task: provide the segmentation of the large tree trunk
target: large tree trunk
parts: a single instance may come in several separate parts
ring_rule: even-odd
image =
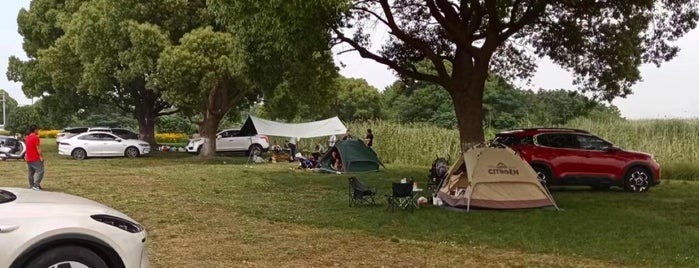
[[[203,140],[203,146],[199,156],[202,158],[210,158],[216,155],[216,138],[217,130],[221,120],[230,109],[237,98],[236,96],[231,97],[228,93],[229,87],[234,85],[229,78],[227,78],[220,81],[216,87],[210,91],[205,107],[206,107],[203,120],[199,128],[201,136]]]
[[[474,75],[470,77],[462,77],[456,78],[449,91],[453,100],[455,112],[457,120],[462,150],[465,151],[476,145],[484,142],[483,121],[483,107],[482,109],[483,94],[486,77]]]
[[[157,144],[155,138],[154,132],[157,114],[151,106],[143,105],[135,109],[135,116],[138,122],[139,126],[139,138],[144,141],[148,142],[152,148],[156,148]]]
[[[217,130],[220,122],[223,116],[219,116],[208,111],[205,116],[199,127],[200,134],[202,139],[203,143],[202,149],[199,155],[200,157],[205,159],[214,157],[216,153],[216,140]]]

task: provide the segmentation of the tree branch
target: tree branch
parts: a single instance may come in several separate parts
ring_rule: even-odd
[[[176,113],[180,112],[180,109],[176,109],[171,111],[165,112],[158,112],[156,113],[156,117],[159,116],[171,115]]]
[[[373,53],[356,42],[350,38],[345,36],[337,29],[333,29],[338,38],[356,49],[362,57],[371,59],[377,62],[385,65],[389,67],[397,72],[402,75],[412,77],[419,80],[427,81],[446,86],[448,79],[441,77],[433,75],[426,74],[415,71],[410,70],[403,68],[396,63],[390,60]]]
[[[403,41],[412,45],[419,49],[423,53],[431,60],[436,69],[439,76],[444,79],[448,79],[449,77],[443,62],[441,61],[441,57],[438,56],[429,45],[429,44],[424,41],[414,37],[407,34],[399,28],[394,19],[393,14],[388,3],[388,0],[379,0],[385,15],[388,23],[387,26],[390,28],[394,35]]]
[[[437,0],[441,3],[435,3],[435,0],[426,0],[427,5],[430,11],[430,13],[440,25],[444,27],[448,35],[452,40],[461,45],[468,45],[467,40],[459,30],[460,20],[452,15],[455,12],[448,12],[443,10],[448,16],[444,17],[440,11],[440,6],[444,4],[440,2],[445,2],[445,0]],[[452,9],[451,8],[447,2],[448,9]]]
[[[531,6],[527,8],[527,9],[519,20],[508,23],[507,28],[500,36],[501,42],[505,40],[515,33],[517,32],[527,25],[534,22],[538,17],[539,13],[543,12],[547,6],[546,0],[542,1],[537,1]]]

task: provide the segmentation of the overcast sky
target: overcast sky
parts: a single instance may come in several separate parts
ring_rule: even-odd
[[[695,29],[677,42],[681,50],[676,58],[658,68],[653,65],[645,65],[641,67],[643,81],[633,86],[633,94],[624,99],[617,99],[612,103],[617,105],[625,117],[634,119],[643,118],[699,118],[699,30]],[[28,8],[30,0],[3,0],[0,9],[0,69],[2,73],[0,77],[0,88],[4,89],[22,105],[32,103],[24,95],[21,90],[21,84],[8,81],[6,75],[8,57],[14,55],[22,58],[26,57],[22,49],[22,38],[17,32],[16,16],[18,11],[23,7]],[[349,52],[336,57],[336,62],[341,62],[346,66],[341,68],[341,74],[348,77],[364,78],[372,85],[381,90],[392,83],[396,79],[393,73],[385,67],[370,60],[361,58],[356,52]],[[543,58],[539,63],[539,68],[530,85],[520,85],[526,88],[533,89],[554,89],[561,88],[572,89],[572,75]],[[378,33],[380,38],[387,33]]]

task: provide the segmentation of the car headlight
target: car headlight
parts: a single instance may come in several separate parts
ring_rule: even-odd
[[[138,233],[142,231],[143,227],[138,224],[129,221],[124,219],[113,216],[100,214],[98,215],[92,215],[91,218],[102,223],[104,223],[121,229],[131,233]]]
[[[140,143],[139,146],[144,147],[149,147],[150,145],[146,143]]]

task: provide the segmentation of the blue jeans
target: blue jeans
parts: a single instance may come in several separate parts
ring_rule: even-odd
[[[34,161],[32,162],[27,162],[28,166],[28,180],[30,187],[41,187],[41,182],[43,178],[44,172],[44,165],[43,161]],[[35,179],[36,176],[36,181]]]

